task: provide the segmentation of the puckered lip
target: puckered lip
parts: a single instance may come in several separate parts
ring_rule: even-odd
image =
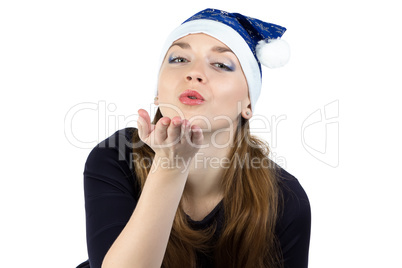
[[[188,89],[186,90],[180,94],[179,99],[186,98],[192,99],[196,99],[202,101],[204,101],[204,99],[202,95],[198,92],[194,90]]]

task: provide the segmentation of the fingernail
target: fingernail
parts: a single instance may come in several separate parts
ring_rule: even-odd
[[[175,126],[179,126],[181,123],[181,121],[173,120],[175,121],[172,121],[174,125]]]

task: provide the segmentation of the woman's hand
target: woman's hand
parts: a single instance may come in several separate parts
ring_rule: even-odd
[[[167,117],[162,117],[155,125],[151,124],[151,120],[147,111],[142,109],[138,110],[139,116],[137,123],[139,136],[141,140],[153,149],[156,157],[165,157],[170,161],[176,161],[170,163],[185,163],[183,161],[187,161],[192,158],[193,158],[202,143],[203,139],[202,129],[195,125],[191,126],[188,120],[175,117],[171,119]]]

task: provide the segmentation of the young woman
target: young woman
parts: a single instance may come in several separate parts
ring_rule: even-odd
[[[86,265],[92,267],[273,267],[307,267],[310,232],[310,208],[307,196],[297,179],[273,163],[268,157],[268,146],[250,133],[249,123],[261,88],[261,63],[273,67],[284,64],[287,60],[286,49],[279,39],[285,30],[280,26],[264,22],[238,14],[210,9],[198,13],[185,22],[170,35],[163,50],[155,103],[159,108],[152,122],[146,110],[139,110],[138,129],[130,128],[119,131],[98,145],[89,155],[84,172],[87,227],[87,239],[89,259]]]

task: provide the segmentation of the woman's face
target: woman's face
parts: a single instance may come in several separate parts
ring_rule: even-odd
[[[239,114],[250,106],[247,82],[237,57],[225,44],[205,34],[192,34],[179,39],[172,44],[166,55],[161,67],[158,84],[158,91],[159,107],[163,116],[171,118],[178,116],[185,118],[204,129],[218,129],[230,127],[231,125],[236,126]]]

